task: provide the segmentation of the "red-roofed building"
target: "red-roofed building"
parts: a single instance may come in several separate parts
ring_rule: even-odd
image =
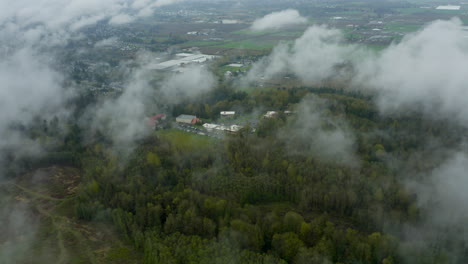
[[[160,123],[166,119],[166,114],[159,114],[152,116],[148,118],[146,122],[147,126],[153,129],[155,129]]]

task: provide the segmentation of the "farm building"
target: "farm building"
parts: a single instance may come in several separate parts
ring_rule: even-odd
[[[199,120],[196,116],[190,115],[183,115],[185,114],[181,115],[176,118],[176,122],[178,123],[191,124],[195,124],[199,122],[200,122],[200,118]]]

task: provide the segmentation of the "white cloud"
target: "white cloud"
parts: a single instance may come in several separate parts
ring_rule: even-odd
[[[423,111],[429,116],[454,119],[465,124],[468,119],[468,109],[466,108],[468,95],[468,47],[461,21],[457,19],[447,21],[437,21],[430,24],[421,31],[406,37],[399,43],[389,47],[378,56],[358,65],[357,68],[360,78],[357,83],[363,84],[377,91],[378,95],[377,102],[383,112],[397,112],[403,110],[415,108]]]
[[[113,46],[117,44],[119,40],[117,37],[112,37],[110,38],[104,39],[95,43],[95,47],[100,47]]]
[[[22,124],[28,124],[36,115],[40,114],[42,119],[50,120],[52,116],[67,114],[62,108],[64,103],[72,94],[61,86],[63,79],[60,73],[52,69],[50,65],[52,62],[47,58],[28,49],[23,49],[14,53],[0,61],[0,133],[2,136],[0,139],[0,149],[4,147],[15,147],[18,153],[22,152],[23,147],[24,151],[36,149],[32,142],[11,131],[10,126],[12,122],[19,122]]]
[[[328,112],[328,101],[315,96],[307,96],[300,104],[297,110],[297,115],[290,124],[279,133],[279,137],[286,142],[286,146],[290,153],[311,156],[323,161],[350,166],[357,166],[359,162],[354,153],[355,147],[355,138],[345,121],[332,116]]]
[[[210,90],[215,86],[216,82],[215,76],[203,66],[191,66],[182,69],[182,72],[174,74],[168,78],[163,82],[160,90],[162,94],[168,101],[176,103],[180,102],[187,99],[192,98]]]
[[[313,84],[321,82],[326,79],[337,75],[337,66],[346,63],[359,53],[355,46],[342,44],[343,37],[341,32],[336,29],[331,29],[325,26],[313,26],[306,30],[304,34],[291,45],[285,44],[278,45],[269,56],[254,65],[248,76],[248,80],[252,81],[256,79],[260,76],[267,78],[271,78],[280,74],[294,74],[301,78],[306,84]]]
[[[406,36],[400,43],[394,44],[378,54],[363,49],[356,46],[343,43],[343,35],[340,31],[322,26],[312,26],[299,38],[291,45],[281,44],[275,48],[271,54],[254,65],[248,76],[248,81],[255,81],[260,75],[269,78],[282,74],[294,74],[307,84],[317,84],[329,79],[339,79],[344,77],[350,80],[349,86],[358,89],[366,89],[376,95],[376,102],[383,113],[393,113],[410,109],[421,110],[428,116],[436,118],[448,118],[466,124],[468,120],[467,98],[468,92],[468,47],[461,21],[456,19],[445,21],[436,21],[426,26],[423,30]]]
[[[251,30],[256,31],[260,31],[272,29],[277,29],[297,24],[303,24],[307,23],[307,18],[301,16],[297,10],[292,9],[289,9],[278,12],[274,12],[254,21],[251,27]]]
[[[92,25],[99,21],[109,19],[110,23],[115,24],[129,23],[139,17],[151,15],[156,8],[163,6],[172,4],[183,0],[101,0],[42,0],[38,1],[22,0],[15,1],[0,1],[0,35],[6,32],[5,29],[9,28],[10,34],[15,32],[15,42],[24,35],[36,36],[29,41],[36,43],[43,38],[48,38],[44,43],[50,42],[51,37],[65,36],[74,32],[86,26]],[[16,31],[10,31],[14,27]],[[4,42],[6,38],[2,38]]]
[[[119,14],[117,15],[112,17],[109,21],[110,24],[118,25],[122,24],[126,24],[131,22],[134,21],[135,17],[131,16],[127,14]]]

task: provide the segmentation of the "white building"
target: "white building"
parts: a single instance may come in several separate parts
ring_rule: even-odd
[[[457,5],[443,5],[439,6],[435,9],[438,10],[460,10],[461,8],[461,6]]]
[[[209,132],[212,132],[218,128],[219,126],[220,128],[220,126],[216,124],[212,124],[206,123],[202,125],[204,126],[203,127]]]
[[[231,126],[214,124],[204,123],[203,126],[208,132],[223,132],[236,133],[240,131],[243,127],[244,126],[234,125],[229,125]]]
[[[153,69],[158,70],[173,70],[179,67],[192,64],[201,64],[219,57],[214,55],[199,54],[183,53],[179,53],[175,55],[177,57],[174,59],[170,60],[159,63],[153,66]]]
[[[234,117],[236,113],[235,111],[223,111],[219,114],[223,117]]]
[[[226,66],[230,67],[241,68],[245,66],[242,64],[237,63],[233,63]]]
[[[268,111],[264,116],[264,118],[272,118],[277,116],[278,114],[278,112],[274,111]]]

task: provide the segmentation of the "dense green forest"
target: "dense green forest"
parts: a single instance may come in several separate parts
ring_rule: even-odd
[[[240,109],[241,114],[249,114],[259,109],[296,110],[305,98],[312,97],[324,102],[319,126],[326,130],[333,129],[334,124],[324,119],[337,119],[347,123],[355,138],[353,148],[355,163],[349,164],[323,158],[310,152],[290,151],[290,131],[298,121],[298,114],[288,116],[283,114],[271,119],[260,119],[255,133],[249,126],[237,134],[227,135],[224,139],[211,138],[170,130],[156,131],[138,143],[131,155],[122,155],[102,132],[90,140],[78,126],[70,122],[67,135],[63,135],[63,142],[55,144],[47,156],[40,159],[25,159],[15,167],[10,167],[10,176],[35,168],[53,165],[64,165],[78,168],[81,175],[79,188],[71,203],[74,217],[84,222],[96,222],[114,226],[120,237],[132,246],[143,263],[357,263],[395,264],[400,263],[454,263],[458,260],[445,246],[447,242],[442,234],[437,243],[420,246],[405,234],[405,227],[422,223],[426,213],[416,204],[417,196],[404,184],[408,177],[416,178],[437,165],[438,160],[430,160],[431,154],[426,143],[435,140],[446,146],[458,146],[462,129],[446,121],[427,120],[417,112],[392,117],[380,115],[370,97],[358,93],[326,88],[306,88],[257,90],[249,93],[233,90],[224,86],[199,99],[185,102],[174,107],[171,114],[190,113],[212,121],[221,110]],[[47,123],[39,118],[32,128],[22,128],[33,137],[46,141],[58,136],[57,120]],[[452,240],[454,250],[464,247]],[[431,230],[446,235],[450,230]],[[294,148],[300,148],[305,142],[298,142]]]

